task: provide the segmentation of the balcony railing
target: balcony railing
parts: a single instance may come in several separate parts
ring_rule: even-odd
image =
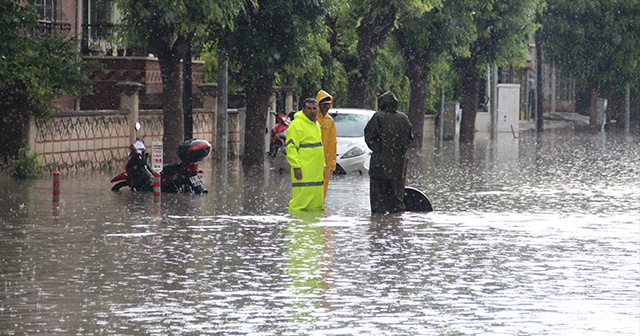
[[[113,23],[96,23],[92,24],[82,24],[82,54],[99,53],[104,53],[117,47],[117,46],[111,44],[109,40],[115,26]]]

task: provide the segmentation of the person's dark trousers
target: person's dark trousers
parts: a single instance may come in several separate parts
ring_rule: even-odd
[[[404,191],[403,181],[400,179],[385,179],[370,177],[370,198],[371,212],[374,213],[400,212],[405,210],[405,206],[403,201]]]

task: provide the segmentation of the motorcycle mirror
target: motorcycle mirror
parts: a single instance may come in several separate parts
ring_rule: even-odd
[[[140,130],[141,126],[142,125],[138,122],[136,122],[135,125],[135,130],[138,131]]]

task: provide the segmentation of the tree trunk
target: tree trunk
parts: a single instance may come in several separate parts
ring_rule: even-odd
[[[411,147],[418,149],[422,149],[423,145],[423,136],[425,109],[427,96],[428,78],[427,72],[425,69],[418,61],[409,61],[406,73],[410,82],[410,94],[409,111],[408,115],[412,125],[414,140]]]
[[[582,89],[578,87],[576,87],[575,104],[575,110],[578,114],[586,116],[588,116],[589,98],[589,94],[588,90]]]
[[[265,141],[267,113],[269,106],[269,100],[273,91],[273,85],[275,78],[275,74],[273,70],[268,69],[262,74],[245,83],[244,90],[246,94],[247,105],[246,116],[245,135],[244,154],[242,158],[243,166],[263,165],[265,156]]]
[[[26,112],[18,113],[11,111],[5,117],[2,123],[0,123],[0,156],[2,159],[0,163],[6,163],[9,158],[17,156],[21,148],[26,148],[28,141],[25,136],[28,134],[27,129],[29,126],[29,117]]]
[[[180,57],[167,53],[160,53],[158,56],[163,84],[162,100],[163,106],[163,150],[165,162],[175,162],[179,161],[177,154],[178,145],[184,140],[184,122],[180,73]]]
[[[358,62],[356,70],[349,78],[347,103],[349,107],[354,107],[365,108],[366,104],[366,91],[371,72],[378,55],[385,43],[388,36],[395,26],[397,10],[396,6],[389,0],[373,0],[371,4],[368,12],[364,13],[359,25],[356,29],[358,40],[357,46]]]
[[[615,126],[620,129],[624,129],[625,125],[624,117],[625,99],[625,93],[620,90],[616,90],[610,94],[608,100],[607,117],[606,119],[608,124],[615,120]]]
[[[370,67],[367,71],[361,63],[360,65],[360,69],[358,73],[353,74],[349,76],[347,106],[351,107],[364,108],[366,107],[366,85],[368,81],[369,77],[368,73],[364,74],[361,72],[366,72],[370,71]]]
[[[460,137],[459,139],[461,143],[473,143],[475,135],[475,122],[478,102],[479,86],[479,78],[475,70],[475,62],[471,59],[465,59],[457,61],[457,66],[460,71],[462,81],[461,86],[461,108],[462,112],[460,128]]]

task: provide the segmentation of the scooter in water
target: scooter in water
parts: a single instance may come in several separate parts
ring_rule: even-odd
[[[276,123],[271,131],[270,138],[269,156],[275,158],[278,152],[279,148],[283,146],[285,142],[286,138],[286,132],[291,121],[291,120],[286,114],[280,113],[276,113]]]
[[[164,165],[161,174],[161,190],[164,192],[194,192],[198,194],[208,193],[204,186],[204,179],[202,176],[203,171],[198,169],[198,165],[196,162],[200,161],[208,155],[211,149],[209,141],[194,139],[185,141],[179,145],[177,153],[182,162]],[[110,182],[117,183],[111,187],[112,191],[118,191],[124,187],[128,187],[133,191],[153,191],[153,175],[147,163],[148,156],[144,142],[144,137],[135,140],[129,147],[129,157],[124,171],[113,178]]]

